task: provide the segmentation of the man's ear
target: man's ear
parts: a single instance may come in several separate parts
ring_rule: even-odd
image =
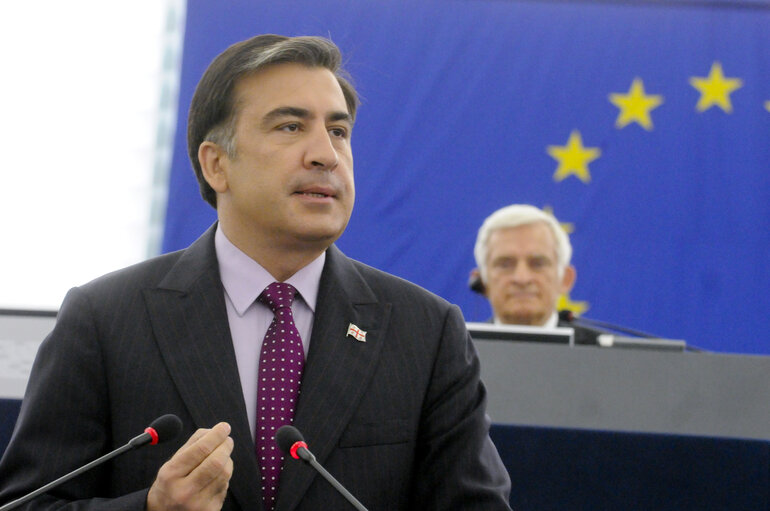
[[[225,151],[218,145],[210,141],[205,141],[199,146],[198,153],[198,157],[204,178],[214,191],[218,193],[223,193],[228,190],[228,185],[226,169],[229,159]]]
[[[561,281],[561,294],[567,295],[570,292],[574,285],[576,280],[576,270],[574,266],[568,265],[565,269]]]

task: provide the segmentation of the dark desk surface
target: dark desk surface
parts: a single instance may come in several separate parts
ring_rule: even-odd
[[[770,509],[770,442],[706,437],[598,431],[502,425],[494,425],[490,433],[507,468],[512,481],[511,506],[518,511],[536,510],[543,511],[753,511]]]

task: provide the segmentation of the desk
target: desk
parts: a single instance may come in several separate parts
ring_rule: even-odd
[[[25,311],[14,311],[0,310],[0,398],[19,399],[23,397],[30,371],[40,343],[53,328],[55,323],[55,311],[25,313]]]
[[[512,480],[511,506],[517,511],[753,511],[770,509],[770,442],[706,437],[601,431],[504,425],[493,425],[490,433]]]
[[[515,510],[581,511],[614,510],[667,511],[751,511],[770,508],[770,404],[770,357],[629,349],[475,340],[489,397],[488,411],[494,423],[490,433],[512,479],[511,505]]]
[[[489,392],[488,411],[494,423],[565,428],[675,434],[770,440],[770,357],[686,352],[655,351],[587,346],[574,346],[477,340],[475,344],[480,357],[482,377]]]

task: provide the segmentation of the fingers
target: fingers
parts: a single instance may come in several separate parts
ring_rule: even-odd
[[[170,461],[172,462],[173,474],[180,477],[185,477],[191,473],[227,439],[230,432],[230,426],[226,423],[220,423],[209,429],[198,429],[188,440],[175,454]]]
[[[203,457],[188,475],[188,479],[197,487],[207,491],[212,495],[226,490],[232,473],[232,462],[231,455],[234,445],[233,439],[228,436],[230,430],[228,425],[227,430],[221,442],[214,445],[209,435],[205,435],[190,446],[194,461]]]
[[[169,461],[162,466],[155,481],[150,489],[147,500],[147,510],[152,511],[169,509],[182,510],[208,511],[221,509],[233,470],[231,455],[234,445],[230,433],[230,426],[226,423],[220,423],[210,429],[198,429]]]

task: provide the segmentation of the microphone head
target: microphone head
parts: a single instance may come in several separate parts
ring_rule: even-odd
[[[178,436],[182,428],[182,422],[175,414],[166,414],[154,420],[150,425],[148,429],[154,430],[157,436],[157,440],[153,443],[161,443],[167,441],[172,440]]]
[[[572,322],[574,321],[575,317],[573,312],[565,309],[566,310],[560,310],[558,314],[559,320],[571,323]]]
[[[275,437],[277,443],[282,452],[286,454],[290,453],[292,446],[298,442],[304,442],[303,436],[298,429],[290,425],[284,425],[277,430]]]
[[[485,286],[478,269],[475,269],[470,272],[468,283],[468,286],[473,292],[484,295],[486,291]]]

